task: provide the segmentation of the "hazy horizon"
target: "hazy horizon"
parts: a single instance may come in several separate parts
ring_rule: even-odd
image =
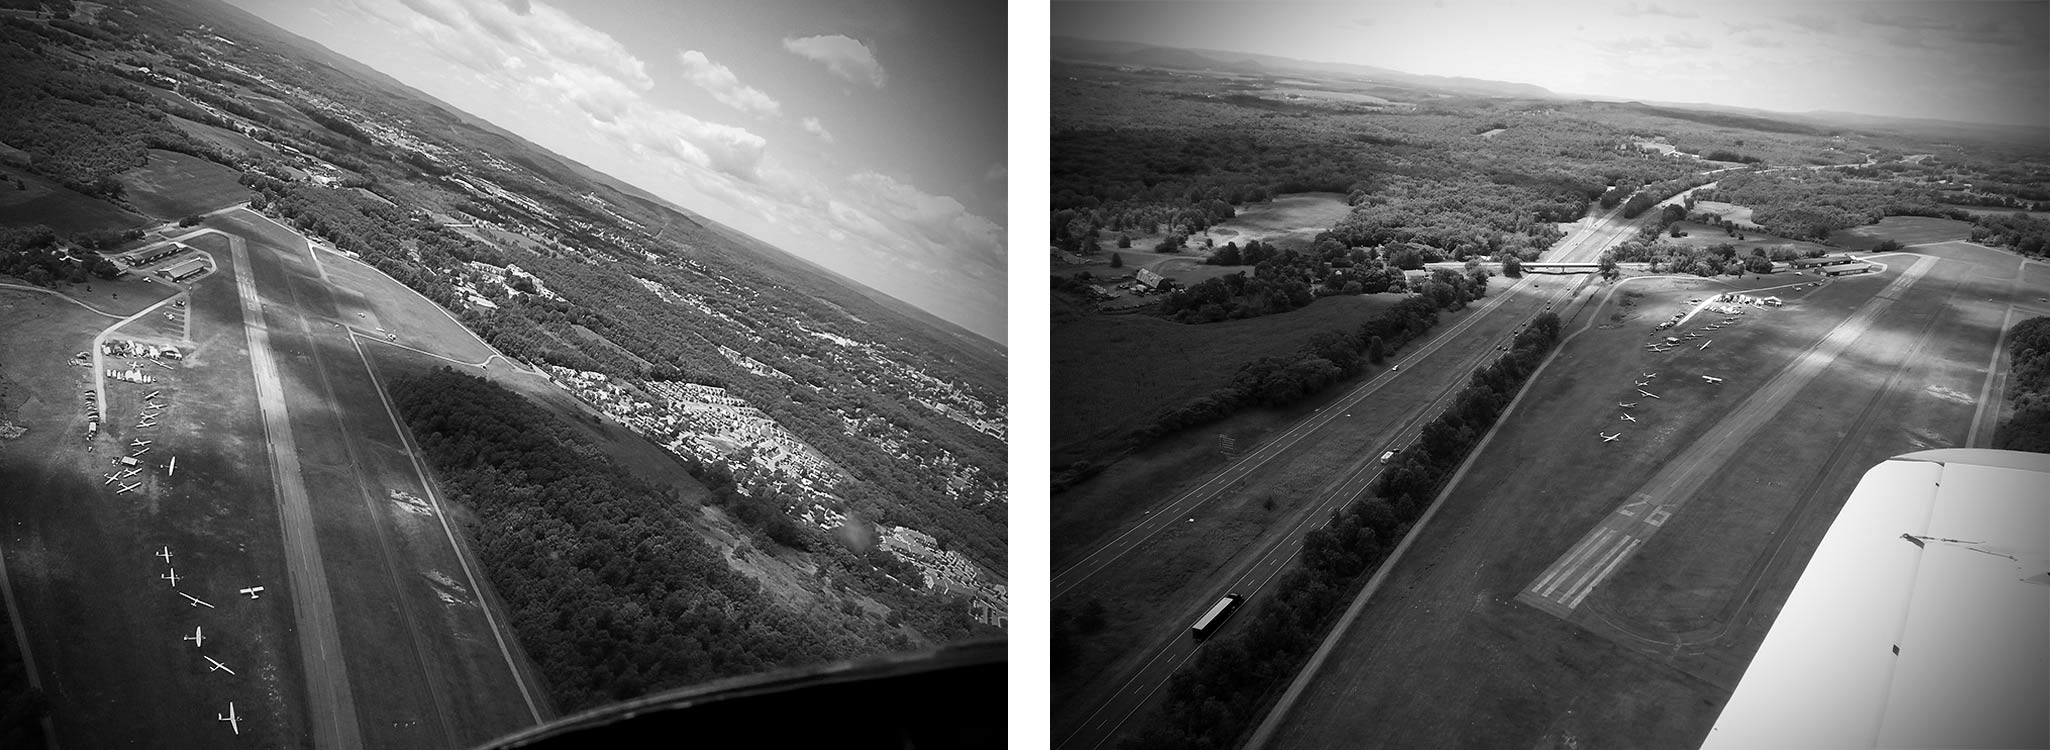
[[[244,9],[533,142],[1006,346],[1007,137],[1004,17],[1000,11],[919,0],[828,3],[721,0],[684,6],[655,0],[554,3],[536,0],[229,0]]]
[[[1630,100],[1707,104],[1792,113],[1822,111],[2010,126],[2050,126],[2050,2],[1730,2],[1714,4],[1623,0],[1375,2],[1060,0],[1051,9],[1051,31],[1057,36],[1269,55],[1315,62],[1368,65],[1416,74],[1465,77],[1537,85],[1559,94]]]

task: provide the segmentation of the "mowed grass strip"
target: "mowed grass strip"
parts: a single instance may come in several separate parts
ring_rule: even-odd
[[[0,194],[0,225],[20,226],[45,225],[60,233],[68,234],[100,229],[122,229],[150,224],[149,218],[123,209],[113,204],[76,192],[25,170],[0,167]],[[13,182],[20,179],[19,188]]]
[[[127,187],[127,200],[147,214],[164,219],[172,219],[213,210],[247,200],[251,192],[237,182],[239,175],[228,167],[184,154],[151,148],[149,161],[144,167],[120,174],[120,179]]]
[[[31,420],[33,451],[0,449],[0,485],[20,492],[0,493],[0,521],[16,531],[8,549],[12,577],[39,669],[62,678],[44,681],[59,737],[73,747],[132,746],[201,747],[219,741],[218,726],[194,721],[234,699],[246,714],[263,718],[243,728],[257,744],[281,747],[300,734],[296,651],[290,651],[291,609],[235,596],[235,587],[278,580],[277,520],[270,508],[268,472],[260,451],[261,429],[254,421],[246,353],[239,348],[241,330],[216,324],[236,302],[231,283],[196,312],[206,318],[200,352],[169,372],[150,368],[163,380],[151,385],[109,384],[102,436],[87,448],[78,398],[91,371],[64,363],[110,321],[46,295],[21,295],[32,307],[0,309],[0,348],[39,370],[34,405],[55,410]],[[152,439],[140,491],[117,496],[100,478],[134,438]],[[171,546],[182,590],[206,598],[216,609],[190,608],[159,576],[168,567],[150,553]],[[210,673],[180,636],[205,626],[208,652],[234,666],[237,675]],[[171,407],[159,428],[134,429],[144,392],[160,391]],[[160,470],[171,454],[180,458],[175,479]],[[57,317],[39,318],[24,314],[37,308]]]
[[[1082,459],[1100,459],[1123,448],[1126,436],[1162,413],[1224,386],[1240,368],[1265,356],[1292,357],[1312,339],[1325,333],[1353,333],[1363,323],[1402,299],[1400,294],[1326,297],[1292,312],[1202,325],[1188,325],[1145,314],[1107,316],[1087,314],[1065,299],[1055,299],[1052,329],[1052,401],[1053,465],[1057,467]]]
[[[1829,239],[1832,244],[1851,250],[1868,250],[1888,239],[1907,245],[1964,240],[1970,238],[1972,223],[1951,219],[1911,216],[1889,216],[1874,224],[1832,232]]]
[[[1727,233],[1721,228],[1690,221],[1681,221],[1671,225],[1687,233],[1685,237],[1675,238],[1667,234],[1660,235],[1657,241],[1689,248],[1705,248],[1728,244],[1735,247],[1740,257],[1749,257],[1753,249],[1765,249],[1769,256],[1776,247],[1803,254],[1810,252],[1828,253],[1837,249],[1819,243],[1782,238],[1758,231],[1736,230],[1745,237],[1740,239]]]

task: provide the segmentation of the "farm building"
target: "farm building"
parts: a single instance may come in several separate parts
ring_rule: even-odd
[[[1166,280],[1161,275],[1149,269],[1141,269],[1134,274],[1136,282],[1150,289],[1157,288]]]
[[[1825,266],[1839,265],[1853,263],[1854,259],[1847,256],[1834,256],[1826,255],[1821,257],[1796,259],[1789,261],[1789,265],[1794,268],[1801,269]]]
[[[159,274],[173,281],[183,282],[187,279],[201,274],[208,270],[207,262],[202,258],[193,258],[173,266],[160,270]]]

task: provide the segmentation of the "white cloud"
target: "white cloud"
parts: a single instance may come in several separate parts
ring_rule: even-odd
[[[438,55],[472,71],[484,84],[530,101],[554,103],[588,119],[588,126],[641,156],[666,158],[716,175],[699,175],[695,182],[708,189],[732,189],[724,178],[756,183],[766,158],[767,140],[743,128],[706,121],[652,103],[644,95],[654,86],[643,62],[612,37],[542,2],[531,2],[523,13],[499,0],[355,0],[355,6],[418,37]],[[706,87],[720,100],[745,111],[776,112],[776,101],[742,84],[725,68],[692,51],[680,55],[693,83]]]
[[[991,165],[984,173],[984,180],[992,182],[1002,183],[1008,176],[1008,171],[1006,163],[998,162]]]
[[[1708,49],[1711,45],[1708,40],[1683,32],[1668,34],[1665,38],[1666,43],[1671,46],[1689,49]]]
[[[864,207],[893,221],[913,239],[923,241],[926,251],[937,256],[966,260],[1002,270],[1005,263],[1004,231],[999,225],[970,211],[953,198],[928,194],[912,186],[875,172],[862,172],[851,176],[850,181],[856,189],[851,194],[865,203]]]
[[[851,82],[864,83],[881,88],[887,83],[887,73],[867,46],[852,38],[836,34],[797,38],[785,38],[782,43],[787,51],[825,65],[831,73]]]
[[[686,80],[709,92],[717,101],[744,112],[760,115],[780,115],[780,104],[773,98],[761,91],[740,82],[737,76],[726,66],[712,61],[701,52],[694,50],[680,52],[678,58],[683,67]]]
[[[818,118],[808,116],[803,118],[800,124],[805,131],[821,139],[829,144],[835,143],[836,139],[823,125]]]

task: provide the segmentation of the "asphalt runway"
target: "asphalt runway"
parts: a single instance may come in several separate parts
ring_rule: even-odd
[[[1751,437],[1774,420],[1797,395],[1868,331],[1879,315],[1938,263],[1937,259],[1925,256],[1779,373],[1682,452],[1683,459],[1669,463],[1523,589],[1516,600],[1566,619],[1600,584],[1621,565],[1750,441]]]
[[[227,234],[233,256],[249,351],[279,502],[288,574],[308,692],[308,714],[316,748],[350,750],[363,746],[332,604],[283,393],[247,249],[242,238]]]

